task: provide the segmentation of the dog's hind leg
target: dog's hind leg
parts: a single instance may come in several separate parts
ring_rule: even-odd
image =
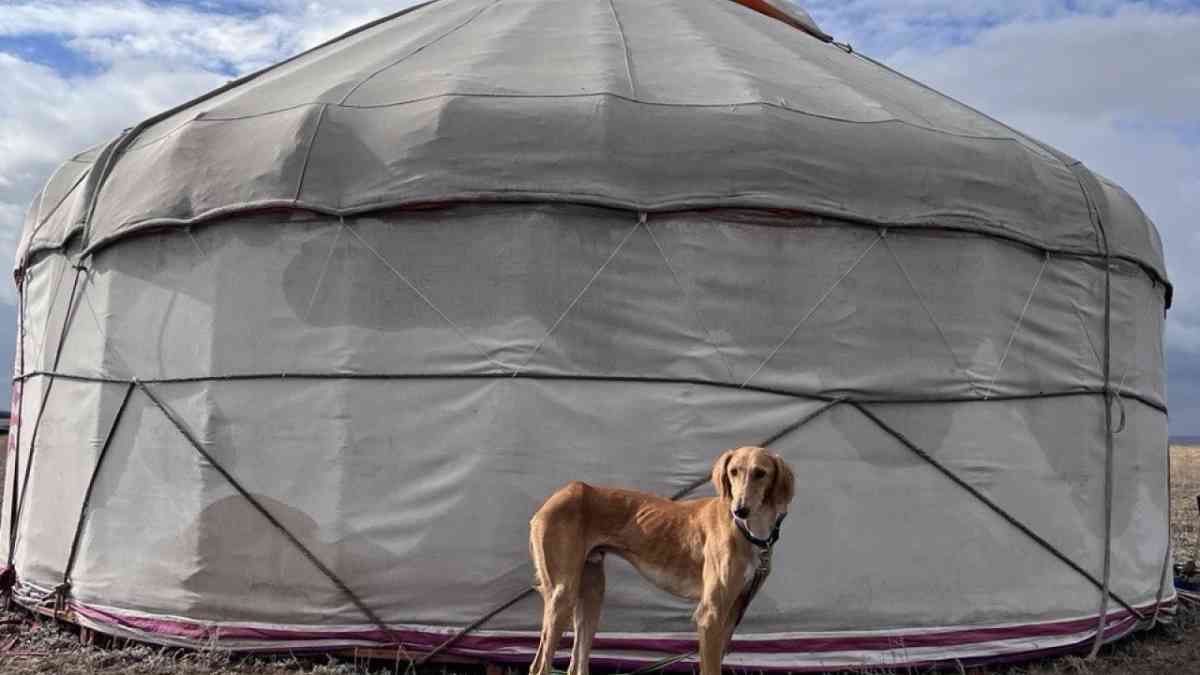
[[[576,599],[570,594],[578,591],[559,584],[548,592],[542,592],[545,605],[538,649],[530,670],[531,675],[550,675],[553,668],[553,660],[563,633],[567,627],[573,613]]]
[[[587,549],[580,539],[583,524],[582,495],[585,486],[578,483],[571,483],[551,497],[532,519],[530,531],[530,549],[537,577],[537,585],[544,602],[543,618],[538,649],[530,670],[531,675],[550,675],[559,642],[571,619],[579,599]]]
[[[583,569],[579,599],[574,611],[574,642],[568,675],[589,675],[589,662],[593,638],[597,629],[605,590],[605,581],[603,553],[594,552],[588,556]]]

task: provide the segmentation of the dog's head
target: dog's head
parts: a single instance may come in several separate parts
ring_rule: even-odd
[[[724,452],[713,465],[712,480],[719,496],[728,506],[735,517],[745,519],[763,509],[769,509],[776,515],[786,512],[794,494],[794,473],[780,456],[761,447],[741,447]]]

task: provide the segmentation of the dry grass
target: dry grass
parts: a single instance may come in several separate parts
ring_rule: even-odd
[[[83,646],[74,631],[49,622],[31,622],[23,611],[20,615],[6,614],[5,619],[21,622],[3,626],[0,639],[0,672],[18,675],[31,675],[36,673],[70,675],[114,675],[119,672],[137,675],[294,675],[301,672],[316,675],[364,675],[370,673],[395,673],[393,669],[377,666],[372,670],[368,664],[324,658],[307,660],[292,658],[272,658],[234,659],[229,653],[216,650],[181,650],[134,644],[121,644],[106,648]]]
[[[1197,543],[1200,538],[1200,515],[1197,510],[1197,498],[1200,494],[1200,446],[1172,446],[1171,451],[1172,499],[1171,510],[1173,537],[1176,560],[1181,562],[1200,558],[1200,553],[1197,549]]]
[[[35,673],[60,673],[64,675],[108,675],[118,673],[143,675],[287,675],[306,672],[315,675],[364,675],[370,673],[413,673],[403,664],[359,662],[321,657],[308,659],[289,657],[239,659],[216,649],[193,651],[121,643],[105,648],[82,645],[73,629],[42,621],[35,621],[25,612],[8,612],[0,616],[0,672],[27,675]],[[1163,626],[1105,648],[1098,660],[1090,661],[1074,656],[1015,667],[948,671],[981,675],[1166,675],[1176,673],[1200,673],[1200,610],[1181,611],[1174,626]],[[1173,535],[1177,561],[1191,560],[1200,532],[1200,519],[1197,515],[1196,496],[1200,494],[1200,447],[1175,447],[1171,450]],[[875,675],[912,675],[919,671],[867,671]],[[422,672],[447,675],[447,669],[439,668]],[[456,672],[480,672],[480,668],[456,668]]]

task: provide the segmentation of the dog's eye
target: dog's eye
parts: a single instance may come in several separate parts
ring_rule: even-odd
[[[752,479],[756,480],[761,479],[766,475],[765,470],[761,469],[754,469],[752,473]]]
[[[736,468],[732,469],[731,468],[730,474],[735,477],[738,475],[739,470]]]

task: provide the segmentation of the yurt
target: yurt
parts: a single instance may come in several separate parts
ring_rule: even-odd
[[[777,0],[439,0],[400,11],[150,119],[63,163],[30,208],[15,263],[21,308],[14,409],[3,497],[4,589],[15,601],[103,633],[163,644],[255,651],[373,648],[410,656],[527,664],[536,647],[542,599],[530,591],[529,517],[565,481],[636,488],[682,499],[711,496],[710,464],[725,448],[766,443],[796,469],[796,496],[774,555],[774,570],[740,625],[725,664],[737,668],[794,671],[1003,660],[1085,649],[1171,618],[1167,436],[1162,333],[1171,291],[1156,230],[1128,193],[1067,155],[881,65],[825,34],[799,7]],[[613,557],[593,664],[624,670],[682,655],[669,668],[694,668],[693,605],[658,591]]]

